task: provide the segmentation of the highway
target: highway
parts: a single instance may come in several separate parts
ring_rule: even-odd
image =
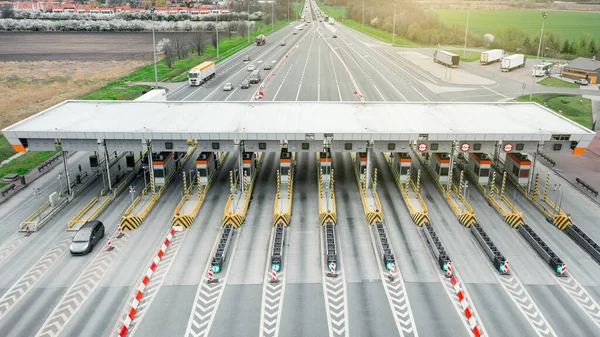
[[[270,255],[279,153],[263,152],[245,222],[235,231],[223,270],[214,275],[220,283],[207,285],[207,272],[221,232],[223,212],[229,196],[229,173],[238,167],[237,149],[226,155],[190,228],[176,232],[147,286],[126,336],[473,336],[457,294],[434,258],[421,227],[415,226],[384,155],[375,152],[372,166],[378,170],[377,192],[381,201],[384,222],[404,290],[399,293],[407,305],[394,305],[372,229],[366,219],[350,153],[332,153],[337,211],[336,233],[340,290],[327,291],[333,278],[326,277],[324,231],[319,222],[318,168],[315,153],[301,152],[296,154],[291,225],[286,228],[282,265],[275,330],[265,329],[264,318],[269,306]],[[113,236],[132,196],[126,191],[116,198],[101,215],[108,236],[112,236],[116,251],[106,254],[106,239],[87,256],[71,256],[67,250],[74,233],[65,231],[67,224],[105,185],[99,177],[39,231],[28,237],[16,233],[19,223],[39,206],[30,188],[10,199],[0,209],[0,336],[12,337],[33,336],[117,336],[144,276],[164,241],[183,190],[181,173],[177,173],[141,226],[119,239]],[[267,43],[262,46],[251,45],[217,64],[217,76],[198,88],[184,83],[167,95],[169,101],[329,101],[333,102],[390,101],[426,102],[460,100],[503,101],[521,91],[521,82],[483,72],[481,77],[494,78],[498,84],[469,86],[444,83],[397,53],[402,51],[344,26],[312,20],[310,24],[295,22],[267,36]],[[600,336],[600,264],[563,232],[547,222],[533,204],[507,183],[506,193],[523,214],[526,222],[567,264],[569,278],[558,278],[517,230],[509,227],[473,186],[467,196],[480,224],[510,263],[510,275],[500,275],[468,228],[461,225],[432,178],[421,168],[421,190],[429,211],[430,219],[450,257],[481,328],[490,336]],[[599,208],[540,162],[535,170],[542,176],[552,172],[552,180],[563,185],[551,198],[561,196],[563,209],[570,213],[574,222],[594,239],[600,242]],[[40,201],[59,188],[60,164],[32,185],[42,189]],[[260,69],[271,63],[274,69],[261,71],[262,81],[243,90],[238,85],[249,76],[248,65],[257,65]],[[88,153],[80,152],[69,157],[71,180],[81,164],[84,171],[89,169]],[[145,186],[140,175],[132,183],[137,197]],[[195,167],[196,150],[183,170],[187,172]],[[398,314],[413,326],[412,330],[401,329]],[[420,169],[417,157],[412,156],[412,170]],[[232,82],[234,90],[223,91],[223,84]],[[250,63],[241,62],[249,54]]]

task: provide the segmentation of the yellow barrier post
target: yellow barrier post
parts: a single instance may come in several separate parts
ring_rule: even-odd
[[[280,176],[280,172],[278,169],[276,172],[277,185],[276,188],[276,192],[277,198],[279,198],[280,190],[280,184],[281,180]]]
[[[464,172],[465,171],[461,170],[460,175],[458,189],[458,195],[462,195],[464,179]]]
[[[502,187],[501,188],[501,193],[500,197],[502,198],[504,197],[505,185],[507,176],[507,172],[505,171],[503,175]]]
[[[150,170],[150,189],[151,189],[153,196],[155,193],[154,176],[154,175],[152,170]]]
[[[419,193],[420,189],[420,179],[421,171],[422,170],[418,169],[417,177],[416,192]]]
[[[550,176],[550,174],[547,174],[546,180],[545,182],[544,199],[548,198],[547,197],[547,192],[549,184]]]
[[[201,175],[197,174],[197,190],[199,197],[202,195],[202,191],[200,181],[200,176]]]
[[[494,194],[495,188],[495,181],[496,177],[496,173],[494,170],[492,177],[491,186],[491,190],[489,195],[492,199]]]
[[[411,172],[410,167],[407,172],[407,179],[405,183],[406,183],[405,189],[404,193],[407,195],[408,195],[408,191],[411,177]]]
[[[244,171],[243,178],[244,190],[246,194],[248,194],[248,190],[247,177],[246,171]]]
[[[374,171],[374,175],[372,187],[373,187],[373,191],[376,191],[377,181],[377,168],[375,168]]]
[[[330,177],[330,189],[333,199],[334,187],[334,170],[335,169],[331,168]]]
[[[233,174],[231,170],[230,173],[230,193],[234,192],[233,191],[233,186],[234,188],[233,181]]]
[[[183,188],[184,194],[186,193],[187,189],[186,176],[186,172],[184,172],[182,173],[183,179]]]
[[[536,195],[534,194],[539,194],[539,190],[538,186],[539,182],[539,173],[537,173],[535,178],[535,182],[534,193],[532,194]]]
[[[363,180],[362,187],[363,191],[365,191],[367,186],[366,175],[367,177],[366,173],[366,169],[367,168],[363,169]]]

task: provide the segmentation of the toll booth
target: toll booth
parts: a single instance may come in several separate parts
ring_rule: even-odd
[[[392,166],[394,170],[399,177],[401,182],[404,183],[407,181],[410,168],[411,168],[411,162],[412,160],[409,153],[401,152],[396,153],[392,153]]]
[[[176,166],[173,152],[161,152],[152,154],[152,162],[155,186],[162,186],[166,184],[166,180],[169,176],[172,173],[176,170]]]
[[[243,162],[243,170],[247,177],[251,178],[253,175],[256,168],[257,163],[256,154],[255,152],[243,152],[242,156]]]
[[[128,172],[131,172],[135,170],[135,156],[132,154],[128,154],[130,155],[126,155],[126,168]]]
[[[360,181],[363,182],[365,178],[365,175],[367,167],[367,153],[365,152],[358,152],[357,155],[356,159],[357,161],[359,172]]]
[[[280,178],[282,183],[286,183],[289,182],[290,178],[290,174],[292,157],[292,153],[288,152],[286,148],[282,148],[281,150],[280,159]]]
[[[522,153],[507,153],[505,160],[505,170],[510,177],[520,185],[527,186],[530,171],[531,167],[531,162],[526,154]]]
[[[216,169],[215,152],[201,152],[198,157],[196,161],[196,166],[199,178],[200,185],[204,185],[208,184],[209,179],[212,175]]]
[[[429,166],[433,172],[440,183],[444,184],[449,182],[450,170],[450,156],[448,153],[444,153],[440,152],[441,153],[434,152],[429,158]]]
[[[99,166],[98,159],[97,155],[94,154],[89,156],[89,161],[92,173],[97,173],[99,169]]]
[[[470,153],[468,159],[468,170],[475,179],[482,185],[487,185],[489,182],[489,178],[492,160],[486,153]]]
[[[331,171],[331,153],[330,148],[325,148],[325,151],[319,153],[320,169],[323,173],[324,175],[328,175]]]

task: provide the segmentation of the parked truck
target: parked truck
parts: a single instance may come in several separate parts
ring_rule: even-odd
[[[521,68],[525,66],[526,59],[524,54],[515,54],[513,55],[507,56],[502,58],[501,65],[501,69],[503,72],[507,72],[511,71],[515,69]]]
[[[262,34],[257,36],[255,42],[256,40],[256,45],[259,46],[264,45],[266,43],[266,39],[265,35]]]
[[[198,86],[211,78],[215,76],[215,61],[206,61],[191,69],[188,75],[188,78],[190,86]]]
[[[434,61],[443,65],[454,68],[458,67],[460,58],[460,56],[446,51],[440,50],[436,50],[434,53]]]
[[[494,50],[485,51],[480,54],[480,63],[484,65],[486,65],[500,61],[504,55],[504,50],[500,49],[492,49]]]

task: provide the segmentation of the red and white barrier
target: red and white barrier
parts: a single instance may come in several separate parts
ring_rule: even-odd
[[[274,282],[278,281],[277,280],[277,273],[274,267],[272,270],[272,276],[271,274],[272,278],[271,281]]]
[[[392,281],[395,277],[395,265],[392,265],[389,271],[389,277]]]
[[[447,277],[451,277],[452,275],[452,262],[448,262],[447,265]]]
[[[566,272],[566,263],[562,263],[564,264],[562,265],[560,271],[560,275],[564,275]]]
[[[132,302],[129,312],[123,323],[123,324],[119,332],[119,336],[122,337],[126,336],[130,325],[135,315],[138,306],[143,296],[143,293],[150,279],[162,257],[166,251],[172,239],[175,234],[175,229],[171,228],[161,247],[152,262],[150,266],[146,272],[140,284]]]
[[[113,247],[111,239],[112,238],[108,237],[107,241],[108,249],[106,250],[110,251],[114,249],[114,245]]]
[[[502,272],[505,274],[508,273],[509,266],[508,265],[508,261],[505,261],[504,265],[503,266]]]
[[[209,267],[208,273],[209,283],[213,282],[214,280],[214,278],[212,268]]]
[[[333,275],[335,275],[335,267],[334,263],[330,263],[329,265],[330,273]]]
[[[477,323],[477,321],[472,312],[468,302],[457,280],[456,276],[452,276],[450,280],[456,292],[464,312],[466,318],[473,333],[474,337],[480,337],[483,335]]]

